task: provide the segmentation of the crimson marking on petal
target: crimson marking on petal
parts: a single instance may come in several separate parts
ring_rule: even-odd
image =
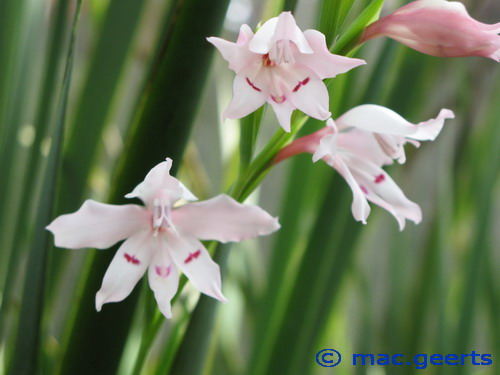
[[[365,186],[360,185],[360,188],[364,194],[368,194],[368,191]]]
[[[255,86],[253,82],[251,81],[250,80],[247,76],[246,79],[246,80],[249,85],[255,90],[259,92],[263,91],[259,88],[260,87]]]
[[[294,87],[293,92],[297,92],[300,88],[302,86],[307,85],[305,84],[309,83],[310,79],[311,78],[307,77],[303,80],[298,82],[298,84]]]
[[[129,255],[131,254],[124,253],[124,256],[127,262],[131,263],[135,265],[141,264],[140,263],[140,261],[133,255]]]
[[[198,250],[193,253],[190,253],[188,257],[185,259],[184,263],[187,264],[191,262],[193,260],[198,258],[201,254],[201,250]]]
[[[159,277],[165,278],[169,276],[171,272],[171,266],[165,267],[156,266],[155,269],[155,270]]]
[[[374,182],[378,184],[379,183],[383,182],[385,179],[385,175],[381,174],[376,176],[375,175],[375,179]]]

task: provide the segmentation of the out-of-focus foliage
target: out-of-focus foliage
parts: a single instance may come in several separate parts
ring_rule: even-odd
[[[367,22],[401,5],[401,1],[302,0],[294,1],[213,0],[83,1],[77,28],[74,21],[79,0],[4,0],[0,2],[0,280],[0,367],[14,374],[215,374],[323,374],[327,370],[315,364],[315,353],[322,348],[336,348],[346,360],[334,369],[337,374],[418,374],[416,366],[351,366],[351,353],[492,353],[495,363],[500,357],[500,264],[498,224],[500,216],[499,174],[500,170],[500,75],[497,62],[476,58],[442,59],[423,55],[383,38],[351,50]],[[363,102],[381,104],[416,122],[432,117],[443,107],[453,109],[457,118],[448,122],[438,140],[415,151],[408,148],[408,163],[389,169],[408,197],[422,205],[424,221],[399,233],[393,217],[374,206],[366,227],[354,221],[350,213],[351,193],[344,181],[327,165],[311,163],[310,155],[300,155],[268,171],[269,157],[292,137],[279,132],[272,136],[276,119],[264,109],[240,121],[221,122],[220,113],[230,100],[233,76],[220,56],[212,58],[213,48],[204,38],[216,34],[233,41],[242,22],[253,27],[284,9],[293,11],[301,27],[323,30],[334,52],[355,54],[369,63],[328,83],[334,117]],[[68,250],[48,247],[42,229],[55,214],[74,210],[88,197],[119,203],[152,166],[169,155],[180,166],[178,177],[200,197],[209,197],[226,190],[244,200],[264,177],[261,187],[248,198],[280,218],[282,229],[267,239],[211,249],[224,267],[223,287],[229,302],[223,305],[197,294],[188,282],[173,304],[173,319],[167,321],[159,314],[149,289],[138,286],[133,296],[118,304],[106,305],[101,313],[95,312],[93,298],[114,251]],[[498,22],[500,8],[496,1],[467,2],[470,14],[484,22]],[[495,366],[428,366],[427,374],[495,374]],[[316,130],[325,124],[294,114],[299,136]],[[59,158],[55,158],[59,134],[65,135]]]

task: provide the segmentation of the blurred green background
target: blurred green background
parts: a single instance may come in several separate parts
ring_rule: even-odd
[[[43,229],[56,215],[76,210],[86,198],[124,204],[123,196],[141,181],[148,170],[167,156],[173,158],[178,177],[202,200],[227,190],[239,174],[240,121],[221,122],[220,114],[231,98],[234,74],[205,38],[214,35],[233,41],[242,22],[253,27],[284,10],[293,10],[300,29],[316,28],[325,33],[332,46],[367,6],[380,7],[384,1],[350,0],[216,0],[208,2],[197,0],[1,0],[0,5],[0,265],[0,373],[25,374],[340,374],[500,374],[500,184],[500,74],[496,62],[479,58],[444,59],[423,55],[387,39],[372,40],[354,53],[369,64],[334,79],[329,87],[334,117],[359,104],[372,103],[387,106],[414,123],[434,117],[442,107],[454,110],[456,118],[448,122],[438,139],[415,150],[409,147],[407,164],[389,167],[389,172],[409,198],[422,206],[424,220],[418,227],[411,223],[400,233],[395,220],[384,210],[374,206],[366,227],[354,221],[350,211],[352,196],[347,184],[327,165],[311,163],[311,155],[301,155],[276,166],[247,201],[256,203],[281,220],[282,229],[270,237],[219,248],[216,257],[224,265],[223,290],[229,302],[224,305],[201,296],[188,282],[173,306],[173,319],[166,321],[159,314],[146,281],[124,302],[104,306],[102,313],[95,312],[93,299],[114,251],[52,249],[52,238]],[[492,366],[429,366],[424,371],[411,366],[351,366],[351,353],[471,353],[492,353]],[[500,21],[500,4],[495,0],[469,1],[464,2],[473,17],[488,24]],[[333,370],[317,366],[314,355],[325,347],[341,351],[344,361]],[[274,113],[265,111],[256,147],[257,153],[278,129]],[[325,124],[309,119],[300,132],[307,135]],[[395,10],[403,2],[386,0],[382,14]]]

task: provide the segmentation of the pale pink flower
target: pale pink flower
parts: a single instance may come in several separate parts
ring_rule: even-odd
[[[273,108],[280,124],[285,131],[290,131],[290,118],[293,110],[298,109],[310,116],[324,121],[330,116],[328,91],[322,80],[333,77],[365,63],[365,61],[332,54],[328,50],[324,35],[316,30],[300,31],[291,12],[282,12],[280,16],[270,19],[259,28],[255,35],[247,24],[242,25],[237,42],[233,43],[220,38],[213,37],[207,38],[220,52],[236,75],[233,86],[233,99],[223,113],[223,118],[237,119],[246,116],[268,102]]]
[[[439,0],[417,0],[406,5],[370,25],[366,30],[362,38],[362,42],[380,36],[386,36],[396,40],[405,45],[416,50],[433,56],[446,57],[482,56],[500,62],[500,23],[490,25],[479,22],[471,17],[462,3],[453,1]]]
[[[171,317],[170,301],[177,292],[179,275],[179,269],[185,274],[200,292],[222,301],[226,301],[221,291],[221,279],[218,265],[214,262],[200,240],[239,241],[271,233],[280,228],[277,220],[259,207],[240,204],[228,196],[220,195],[206,201],[173,207],[180,200],[197,200],[181,182],[170,175],[171,158],[151,169],[144,181],[125,197],[141,199],[146,205],[111,205],[88,200],[75,213],[59,216],[46,228],[54,234],[56,246],[74,249],[89,247],[103,249],[111,246],[117,242],[126,239],[116,253],[104,277],[102,285],[96,296],[96,308],[99,312],[104,303],[121,301],[129,295],[147,269],[149,283],[161,311],[167,318]]]
[[[349,110],[335,121],[328,119],[326,127],[312,134],[298,139],[281,151],[274,162],[278,162],[296,154],[306,152],[313,154],[313,162],[321,159],[338,171],[349,185],[353,193],[352,214],[356,220],[365,223],[370,213],[369,200],[388,211],[397,219],[400,230],[404,229],[406,218],[418,224],[422,216],[420,207],[408,199],[399,187],[381,167],[392,163],[396,159],[400,164],[405,162],[404,144],[410,143],[418,147],[421,141],[434,140],[440,132],[446,119],[454,117],[453,111],[442,109],[436,118],[415,125],[410,123],[390,109],[376,105],[362,105]]]

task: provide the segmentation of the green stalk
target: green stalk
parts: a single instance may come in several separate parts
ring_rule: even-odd
[[[192,123],[197,111],[192,110],[198,106],[213,50],[212,46],[204,40],[206,36],[216,34],[221,24],[228,4],[228,0],[221,0],[209,3],[196,0],[186,0],[179,3],[173,16],[168,18],[167,33],[157,55],[159,59],[153,66],[150,78],[144,93],[122,158],[119,163],[113,185],[114,189],[111,195],[111,202],[120,203],[124,201],[123,196],[142,180],[149,169],[168,156],[174,160],[174,173],[180,164],[181,157],[189,136]],[[85,284],[84,291],[70,338],[62,369],[62,374],[86,374],[98,371],[104,374],[111,374],[116,371],[127,335],[137,299],[137,293],[133,293],[124,302],[106,305],[98,315],[94,309],[94,295],[115,252],[111,250],[99,254],[91,263],[92,272]],[[203,19],[203,22],[193,22],[194,19]]]
[[[10,370],[11,374],[24,375],[30,375],[39,373],[39,363],[41,340],[41,327],[45,289],[45,284],[48,262],[49,236],[44,226],[50,221],[53,211],[60,152],[64,131],[65,119],[74,55],[76,36],[82,0],[78,0],[73,23],[72,33],[69,45],[57,120],[54,128],[52,148],[49,155],[47,168],[43,183],[42,192],[43,198],[37,211],[36,226],[32,250],[29,255],[20,316],[20,320],[14,357]]]

